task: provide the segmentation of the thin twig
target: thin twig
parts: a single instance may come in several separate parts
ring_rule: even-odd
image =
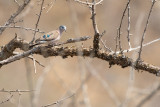
[[[160,41],[160,38],[156,39],[147,43],[143,44],[142,46],[145,47],[150,45],[156,42]],[[140,47],[140,46],[136,46],[138,47],[127,49],[128,50],[123,50],[123,53],[134,51],[141,48]],[[117,51],[116,54],[120,53],[120,51]]]
[[[33,62],[35,74],[36,74],[37,71],[36,66],[36,61],[33,57]]]
[[[99,34],[99,32],[96,21],[96,16],[95,18],[96,13],[96,9],[95,0],[92,0],[93,6],[92,4],[91,12],[92,10],[91,14],[92,12],[91,20],[92,18],[92,22],[95,34]]]
[[[131,48],[130,37],[130,5],[128,3],[128,26],[127,30],[128,34],[127,37],[128,41],[129,49]],[[129,1],[130,0],[128,0],[128,1]]]
[[[20,5],[17,0],[14,0],[14,3],[15,1],[17,5],[20,6]]]
[[[44,69],[42,73],[39,77],[38,79],[35,87],[36,91],[35,90],[32,102],[34,107],[38,107],[37,106],[39,102],[39,98],[43,83],[47,74],[49,73],[49,70],[50,72],[53,66],[53,63],[49,62],[51,63],[47,64],[47,65]]]
[[[141,107],[149,100],[160,90],[160,83],[157,88],[154,90],[141,101],[136,107]]]
[[[88,68],[90,73],[99,81],[100,81],[100,82],[109,95],[116,105],[118,107],[119,107],[121,103],[120,102],[117,96],[110,86],[109,85],[99,74],[95,69],[96,68],[93,69],[92,65],[90,63],[86,62],[85,61],[86,68]]]
[[[61,102],[74,96],[76,94],[74,93],[71,95],[66,97],[55,102],[50,104],[48,104],[44,106],[41,107],[47,107],[61,103]]]
[[[56,0],[54,0],[48,4],[44,7],[42,8],[45,9],[48,7],[50,8],[48,9],[46,13],[48,13],[51,9],[53,7],[54,3]],[[49,6],[50,6],[51,7],[49,7]]]
[[[30,56],[26,57],[34,61],[38,64],[43,67],[45,67],[42,63],[37,60],[32,56]],[[14,55],[23,54],[19,52],[18,52],[14,52]]]
[[[144,30],[141,40],[139,54],[137,60],[138,62],[141,58],[142,49],[143,45],[143,42],[145,38],[146,32],[148,26],[149,20],[153,9],[154,3],[155,5],[156,0],[153,0],[152,3],[148,16],[146,24]]]
[[[5,100],[0,102],[0,104],[3,104],[9,101],[10,101],[13,96],[11,93],[10,96]]]
[[[121,40],[121,29],[124,17],[129,4],[131,0],[128,0],[128,1],[124,10],[122,16],[119,27],[118,27],[116,40],[116,44],[115,53],[117,50],[118,45],[119,46],[119,50],[122,51]]]
[[[12,28],[23,29],[29,31],[33,31],[41,33],[46,33],[44,32],[39,30],[31,29],[33,28],[28,28],[21,26],[0,26],[0,28]]]
[[[85,1],[75,0],[74,1],[84,5],[91,5],[89,6],[101,4],[103,1],[104,0],[100,0],[94,3],[92,2],[93,3],[88,2],[88,0],[84,2]]]
[[[10,17],[4,25],[5,26],[9,26],[14,20],[25,8],[28,4],[29,4],[30,0],[25,0],[23,5],[21,6],[19,6],[18,10],[10,16]],[[4,27],[1,28],[0,26],[0,36],[2,33],[6,28]]]
[[[40,19],[42,12],[43,8],[44,0],[42,0],[40,11],[38,15],[38,19],[36,23],[35,29],[36,31],[37,30]],[[36,32],[35,30],[33,37],[32,42],[31,40],[30,44],[33,44],[34,40],[35,40]]]
[[[24,92],[32,92],[36,90],[18,90],[20,89],[14,90],[5,90],[4,88],[0,90],[0,92],[15,93],[19,92],[17,93]]]
[[[90,98],[88,94],[88,86],[86,82],[86,78],[88,77],[87,74],[87,69],[86,68],[88,67],[85,67],[86,63],[85,65],[85,61],[83,61],[83,59],[78,57],[78,62],[79,62],[78,66],[79,64],[79,69],[81,72],[80,71],[81,84],[81,88],[80,86],[83,99],[84,105],[86,107],[91,107]]]
[[[21,98],[22,94],[20,92],[19,94],[18,103],[18,107],[21,107]]]
[[[114,53],[114,51],[113,51],[105,45],[104,41],[101,39],[100,39],[103,45],[106,50],[112,53]]]

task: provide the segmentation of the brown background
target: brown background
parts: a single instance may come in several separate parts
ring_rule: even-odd
[[[60,57],[56,57],[44,58],[38,55],[34,55],[35,58],[45,65],[45,69],[37,64],[37,74],[34,73],[33,61],[26,59],[22,59],[2,67],[0,70],[0,89],[13,90],[19,89],[20,90],[28,90],[35,89],[40,78],[44,72],[48,71],[43,78],[44,80],[40,92],[38,106],[49,104],[72,94],[75,93],[75,96],[64,101],[60,106],[63,107],[87,107],[87,97],[89,100],[89,105],[93,107],[116,107],[115,99],[111,98],[109,90],[113,91],[120,103],[126,107],[134,107],[147,95],[154,89],[159,82],[159,78],[154,75],[144,72],[131,71],[129,67],[124,69],[116,65],[115,65],[110,68],[108,62],[97,59],[77,57],[63,59]],[[46,5],[55,0],[46,0],[44,6],[47,8],[43,10],[38,28],[43,31],[46,32],[56,29],[61,25],[67,25],[67,32],[63,34],[61,41],[65,41],[69,38],[84,36],[88,35],[93,37],[94,32],[90,18],[91,16],[89,8],[71,0],[67,2],[66,0],[57,0],[49,12],[46,11],[50,8]],[[96,14],[98,26],[100,32],[107,31],[103,37],[105,41],[107,46],[114,50],[115,48],[115,42],[114,38],[116,37],[118,27],[125,7],[128,0],[104,0],[102,4],[97,6],[97,14]],[[131,9],[131,42],[133,48],[139,45],[151,4],[151,0],[135,0],[130,3]],[[16,21],[23,20],[23,23],[17,23],[16,25],[22,26],[34,29],[38,17],[35,15],[39,13],[40,3],[35,0],[32,0],[25,10],[16,19]],[[160,13],[159,9],[160,3],[156,1],[150,20],[146,34],[145,43],[151,41],[160,37]],[[143,48],[142,57],[143,60],[151,64],[159,66],[160,60],[159,42],[155,43]],[[28,31],[16,29],[6,29],[0,37],[0,45],[4,45],[14,38],[14,34],[17,33],[21,37],[28,41],[32,39],[33,35],[33,31]],[[11,14],[16,11],[18,7],[16,3],[11,0],[0,0],[0,25],[4,25],[5,21],[7,21]],[[20,107],[30,107],[34,93],[30,92],[31,93],[22,93],[20,100]],[[123,49],[128,49],[127,37],[127,13],[122,28],[122,45]],[[10,101],[0,105],[3,107],[17,107],[18,104],[19,94],[14,92],[13,97]],[[152,107],[150,106],[158,107],[160,104],[160,97],[158,92],[153,98],[146,103],[144,107]],[[135,60],[137,57],[137,51],[125,54]],[[0,102],[6,99],[10,95],[6,93],[0,93]],[[86,46],[92,46],[92,39],[82,43]],[[69,46],[81,46],[80,42],[75,44],[69,44]],[[36,37],[38,38],[41,34],[37,32]],[[22,0],[19,0],[18,3],[22,4]],[[85,81],[83,85],[83,80]]]

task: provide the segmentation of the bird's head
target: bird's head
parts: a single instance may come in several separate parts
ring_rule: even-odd
[[[59,27],[60,32],[66,31],[66,26],[62,25],[60,26]]]

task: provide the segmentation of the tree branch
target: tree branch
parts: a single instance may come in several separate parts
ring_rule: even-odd
[[[143,42],[145,38],[146,32],[148,27],[149,21],[153,8],[154,4],[155,4],[156,0],[153,0],[152,3],[148,16],[145,28],[144,29],[143,34],[141,40],[139,54],[137,60],[138,62],[141,58],[142,49],[143,45]]]
[[[58,47],[49,48],[46,46],[36,46],[32,48],[29,48],[29,43],[19,38],[15,38],[12,40],[5,46],[4,47],[0,53],[2,53],[4,54],[0,54],[1,61],[0,62],[0,67],[2,67],[2,66],[10,63],[21,59],[22,58],[26,57],[32,54],[37,54],[41,55],[46,58],[48,57],[55,56],[60,56],[63,58],[68,58],[69,56],[73,57],[74,56],[91,57],[92,58],[96,57],[96,58],[104,60],[108,62],[110,66],[115,65],[115,64],[120,66],[123,68],[131,66],[133,66],[134,69],[148,71],[146,72],[152,73],[158,75],[160,74],[160,68],[153,65],[149,64],[145,62],[139,62],[138,64],[134,64],[135,62],[134,60],[121,54],[117,54],[105,52],[104,50],[99,50],[97,54],[98,55],[93,54],[94,50],[92,47],[88,48],[83,47],[79,48],[73,47],[64,47],[56,46]],[[25,51],[24,53],[13,56],[12,55],[13,51],[17,48],[19,48],[24,51]],[[10,51],[6,51],[6,49],[10,49]],[[78,54],[81,53],[83,54]],[[8,56],[10,55],[11,57]],[[10,58],[7,58],[8,57]],[[4,59],[5,58],[7,59]]]
[[[91,10],[92,16],[91,16],[93,27],[95,34],[94,35],[93,46],[94,50],[94,54],[97,55],[99,50],[99,42],[100,36],[99,31],[97,25],[95,16],[96,14],[96,6],[95,2],[96,4],[95,0],[92,0],[93,5],[92,6]]]
[[[40,10],[38,17],[38,19],[36,23],[35,29],[36,31],[37,30],[40,19],[42,13],[43,3],[44,5],[44,0],[42,0],[42,2]],[[32,44],[34,42],[36,34],[36,32],[35,30],[33,37],[32,41],[30,43]]]
[[[14,20],[25,8],[28,4],[29,4],[30,0],[25,0],[23,5],[21,6],[19,6],[18,10],[14,13],[12,14],[8,20],[4,25],[5,26],[9,26]],[[2,33],[6,28],[7,27],[0,27],[0,36]]]

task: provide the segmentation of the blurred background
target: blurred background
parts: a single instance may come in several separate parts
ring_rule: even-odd
[[[0,89],[11,90],[36,90],[31,92],[13,93],[13,97],[7,102],[0,104],[0,107],[35,107],[34,103],[38,107],[53,103],[70,96],[72,96],[64,100],[57,104],[53,105],[53,107],[116,107],[135,107],[148,95],[159,86],[159,78],[154,75],[147,72],[139,72],[129,67],[124,69],[119,66],[115,65],[110,68],[108,62],[96,58],[76,57],[64,59],[60,57],[53,57],[45,58],[39,55],[34,55],[34,57],[46,67],[42,67],[36,64],[37,69],[37,73],[34,72],[33,60],[25,58],[2,67],[0,70]],[[90,9],[86,6],[76,2],[73,0],[45,0],[42,13],[38,27],[41,31],[48,32],[57,28],[61,25],[67,25],[67,32],[63,34],[61,41],[64,41],[70,38],[85,36],[92,36],[92,39],[84,42],[73,44],[69,44],[66,46],[81,46],[82,44],[86,47],[92,46],[93,37],[94,33],[92,25]],[[122,15],[128,1],[129,0],[104,0],[101,5],[97,5],[96,11],[97,11],[96,15],[98,27],[101,34],[105,29],[106,33],[102,38],[105,42],[106,46],[112,48],[110,49],[115,50],[115,39]],[[132,47],[140,46],[140,42],[144,29],[152,2],[150,0],[135,0],[130,3],[131,26],[130,33],[132,34],[130,38]],[[15,25],[34,29],[38,18],[37,14],[39,14],[41,4],[41,0],[32,0],[22,13],[18,15],[14,21],[18,21],[23,20],[23,22],[17,22]],[[160,2],[157,1],[153,9],[150,19],[144,43],[147,43],[160,37],[160,10]],[[0,24],[2,27],[9,18],[18,9],[18,5],[23,5],[23,0],[17,0],[18,4],[13,0],[0,0]],[[0,46],[7,44],[10,40],[14,38],[16,32],[19,37],[31,42],[34,32],[22,29],[8,28],[0,36]],[[142,55],[142,60],[160,67],[160,52],[159,48],[160,46],[159,41],[143,48]],[[126,12],[122,27],[122,49],[129,49],[127,38],[127,12]],[[158,92],[153,97],[144,104],[144,107],[160,107],[160,93]],[[128,56],[136,60],[138,54],[138,50],[131,52],[125,54]],[[6,100],[11,94],[0,92],[0,102]],[[36,32],[36,39],[43,34]],[[16,51],[21,51],[17,49]],[[101,46],[103,48],[102,43]]]

